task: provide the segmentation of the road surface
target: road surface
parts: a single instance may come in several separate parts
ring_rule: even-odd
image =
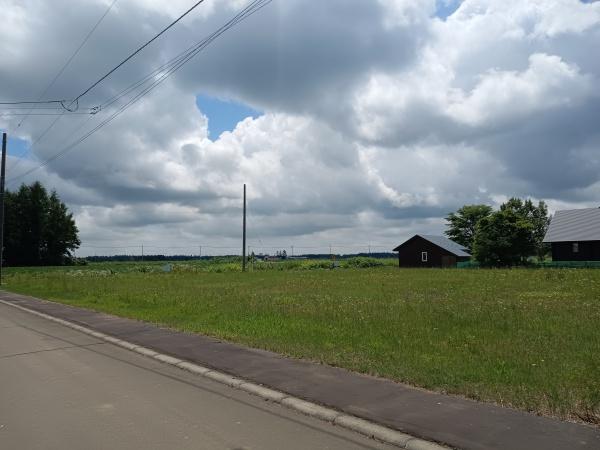
[[[63,326],[0,303],[0,448],[8,450],[129,449],[262,450],[328,449],[332,450],[373,449],[392,449],[387,446],[348,431],[299,414],[242,392],[196,376],[125,350]]]

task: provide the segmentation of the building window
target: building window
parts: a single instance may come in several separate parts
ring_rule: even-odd
[[[576,242],[572,244],[572,252],[574,253],[578,253],[579,251],[579,244],[580,243]]]
[[[428,260],[428,253],[426,252],[422,252],[421,255],[421,261],[423,262],[427,262]]]

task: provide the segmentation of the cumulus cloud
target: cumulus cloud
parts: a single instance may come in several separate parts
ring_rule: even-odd
[[[411,0],[378,0],[381,5],[385,8],[386,12],[384,21],[384,25],[390,28],[398,26],[405,26],[417,23],[421,23],[427,21],[434,14],[436,6],[435,0],[427,0],[419,2],[415,2]]]
[[[435,15],[440,2],[409,0],[331,0],[307,3],[300,0],[276,0],[259,13],[229,32],[149,95],[59,159],[11,184],[38,179],[58,191],[75,213],[88,254],[97,245],[141,243],[193,250],[199,245],[239,246],[241,185],[248,183],[252,246],[286,245],[310,247],[344,243],[347,247],[383,244],[386,249],[414,232],[442,232],[444,215],[465,203],[494,203],[513,195],[547,199],[552,207],[596,205],[600,188],[600,135],[595,118],[600,115],[599,81],[600,63],[593,55],[600,44],[600,2],[585,3],[575,0],[464,0],[449,17]],[[36,98],[109,3],[99,0],[73,5],[66,0],[0,0],[8,25],[0,29],[0,97],[7,100]],[[188,1],[136,0],[117,4],[48,96],[70,99],[192,4]],[[249,2],[245,0],[208,0],[198,10],[84,98],[86,107],[100,104],[214,30]],[[109,116],[111,108],[91,117],[63,117],[24,159],[10,155],[8,179],[36,166]],[[235,100],[265,113],[260,117],[246,119],[214,141],[208,139],[208,118],[196,105],[197,94]],[[0,127],[31,143],[55,117],[30,117],[19,127],[20,116],[0,115]]]
[[[492,124],[496,126],[509,122],[516,122],[527,116],[544,110],[562,107],[576,107],[589,96],[594,94],[594,85],[592,76],[581,74],[578,67],[567,64],[558,56],[536,53],[529,56],[529,67],[523,72],[492,70],[482,76],[470,93],[456,92],[447,109],[447,113],[456,120],[474,126],[488,125]]]

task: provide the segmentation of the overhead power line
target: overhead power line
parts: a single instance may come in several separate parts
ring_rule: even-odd
[[[40,110],[52,110],[59,111],[63,109],[62,107],[58,106],[27,105],[18,105],[12,106],[0,104],[0,109],[7,110],[33,110],[31,111]]]
[[[46,87],[35,102],[0,102],[0,105],[21,105],[28,104],[32,106],[28,112],[18,124],[15,129],[18,129],[39,105],[59,104],[64,114],[68,108],[64,107],[65,100],[58,100],[42,101],[42,100],[69,66],[79,53],[114,6],[117,0],[113,0],[83,39],[79,45]],[[49,125],[32,143],[29,147],[24,150],[18,157],[17,161],[11,170],[15,169],[23,158],[58,122],[62,116],[62,114],[49,124]]]
[[[0,102],[0,105],[18,105],[29,104],[33,105],[40,104],[48,104],[57,103],[62,106],[65,100],[58,100],[42,101],[42,100],[60,77],[79,53],[80,51],[85,45],[117,1],[118,0],[113,0],[98,20],[86,35],[80,44],[71,55],[39,96],[36,101],[14,102]],[[26,117],[20,121],[16,128],[18,129],[26,119]]]
[[[176,24],[206,0],[200,0],[196,3],[180,16],[161,31],[137,49],[122,61],[85,90],[72,101],[75,102],[88,93],[104,80],[134,57]]]
[[[13,105],[42,104],[54,104],[52,103],[60,104],[64,101],[62,100],[57,100],[43,101],[37,100],[39,101],[20,101],[4,102],[0,102],[0,105]]]
[[[6,102],[3,104],[21,104],[25,103],[38,104],[60,104],[64,111],[73,112],[78,108],[80,98],[84,96],[100,83],[137,54],[166,32],[203,2],[205,0],[200,0],[160,32],[136,50],[120,63],[88,88],[78,96],[70,102],[68,107],[65,100],[57,100],[30,102]],[[113,0],[103,15],[89,33],[73,55],[57,75],[50,85],[39,98],[41,99],[55,82],[79,51],[85,44],[89,38],[115,4],[117,0]],[[25,154],[29,151],[56,125],[63,115],[58,115],[40,135],[35,140],[29,147],[22,152],[12,169],[13,171],[22,160]],[[71,107],[74,104],[78,106],[73,111]],[[97,112],[92,109],[90,112],[94,113]]]
[[[140,82],[134,83],[136,87],[140,87],[152,80],[151,84],[140,91],[112,114],[95,127],[90,130],[60,151],[44,161],[39,165],[7,180],[8,182],[12,182],[38,170],[72,150],[78,145],[83,142],[99,130],[111,122],[126,110],[145,96],[209,45],[216,39],[228,30],[257,12],[273,1],[271,0],[254,0],[231,19],[214,32],[167,63],[162,66],[146,77]]]
[[[150,81],[153,81],[152,85],[161,83],[163,79],[168,77],[211,43],[223,33],[251,15],[257,12],[273,0],[255,0],[241,11],[233,18],[216,31],[185,50],[141,79],[133,83],[123,90],[98,106],[99,109],[106,109],[123,97],[134,91]],[[153,90],[152,86],[149,90]]]
[[[52,116],[75,115],[90,115],[90,112],[82,112],[72,111],[74,112],[63,113],[65,112],[58,113],[60,112],[50,113],[35,113],[31,112],[23,113],[16,113],[10,112],[4,113],[0,112],[0,117],[10,117],[17,116],[15,117],[24,116]]]
[[[180,21],[191,12],[206,0],[199,0],[191,7],[176,19],[149,40],[139,47],[132,53],[123,60],[81,93],[70,102],[71,105],[77,102],[81,98],[87,94],[113,73],[133,58],[139,53],[147,47]],[[65,100],[58,100],[40,101],[41,99],[37,101],[19,102],[0,102],[0,104],[25,104],[29,103],[33,104],[48,103],[57,103],[63,106],[68,102]],[[114,0],[108,9],[110,9],[116,0]]]

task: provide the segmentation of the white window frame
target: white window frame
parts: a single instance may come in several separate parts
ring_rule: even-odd
[[[579,253],[579,242],[573,242],[572,245],[572,253]]]
[[[421,262],[428,262],[428,252],[421,252]]]

